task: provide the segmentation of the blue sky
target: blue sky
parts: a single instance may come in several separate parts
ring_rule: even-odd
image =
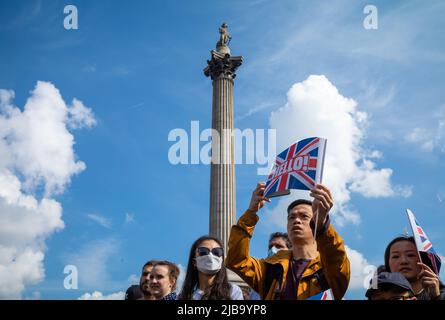
[[[63,26],[65,1],[0,1],[0,89],[13,90],[16,96],[10,102],[22,111],[38,81],[51,82],[68,106],[75,97],[94,114],[94,124],[82,118],[83,128],[68,127],[73,139],[74,162],[82,161],[86,168],[64,172],[63,192],[52,192],[49,197],[61,205],[64,228],[54,227],[33,238],[44,255],[44,273],[34,277],[35,281],[18,279],[25,287],[19,290],[21,298],[72,299],[97,290],[106,295],[125,290],[146,260],[160,257],[186,266],[189,248],[194,239],[208,232],[209,189],[209,165],[172,165],[168,160],[168,150],[174,144],[166,139],[172,129],[181,128],[189,132],[191,121],[198,120],[202,130],[211,124],[211,82],[202,71],[218,38],[218,27],[224,20],[229,24],[231,53],[245,57],[235,82],[235,124],[237,128],[267,129],[276,125],[293,129],[280,134],[278,146],[295,137],[304,138],[303,126],[279,123],[286,117],[285,105],[294,106],[303,117],[300,95],[322,86],[356,102],[353,127],[360,131],[352,150],[357,163],[347,178],[327,178],[342,187],[348,196],[342,200],[343,209],[333,214],[344,219],[333,220],[349,248],[354,249],[357,266],[382,264],[384,248],[391,239],[409,228],[404,209],[412,209],[428,234],[437,251],[444,256],[445,203],[444,170],[445,143],[444,42],[444,4],[440,1],[372,1],[378,9],[378,30],[366,30],[363,25],[365,1],[200,1],[75,1],[79,18],[79,30],[65,30]],[[252,239],[252,256],[266,256],[268,234],[282,228],[277,200],[265,211]],[[256,175],[257,165],[236,165],[237,191],[237,218],[245,210],[256,182],[265,178]],[[34,177],[17,156],[9,163],[0,165],[0,169],[9,169],[23,185],[21,192],[41,201],[51,175],[27,189],[25,181]],[[79,290],[65,290],[63,268],[71,263],[79,267]],[[310,129],[328,135],[328,153],[335,154],[330,141],[344,137],[332,129],[314,127]],[[363,299],[364,289],[357,285],[348,291],[347,298]],[[295,83],[307,84],[295,101],[290,94]],[[57,158],[49,158],[47,172],[58,165]],[[373,168],[364,168],[365,160],[371,161]],[[360,112],[366,113],[366,121],[360,122]],[[315,107],[306,111],[315,114],[321,110]],[[2,237],[3,246],[10,245],[6,237]],[[364,177],[369,178],[365,184],[359,184]]]

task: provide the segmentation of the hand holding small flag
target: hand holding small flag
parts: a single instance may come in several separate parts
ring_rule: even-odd
[[[266,202],[271,202],[269,201],[271,200],[266,197],[264,197],[264,192],[266,184],[267,183],[261,182],[260,181],[257,185],[256,189],[253,191],[251,199],[249,206],[248,211],[253,212],[257,212],[263,207]]]
[[[434,273],[434,271],[427,265],[423,263],[419,262],[418,263],[418,264],[422,269],[418,276],[418,279],[421,279],[422,283],[422,287],[426,289],[429,293],[430,297],[434,299],[440,295],[440,281],[438,275]]]
[[[314,215],[314,220],[317,221],[317,230],[321,228],[325,224],[328,214],[330,210],[333,206],[333,199],[332,195],[330,191],[325,185],[317,184],[310,192],[310,196],[314,197],[312,208]],[[319,217],[315,217],[316,214]]]

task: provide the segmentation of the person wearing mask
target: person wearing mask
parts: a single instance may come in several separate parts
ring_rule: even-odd
[[[292,246],[291,250],[282,250],[267,259],[258,259],[250,256],[250,242],[255,226],[259,220],[257,213],[269,199],[264,197],[265,183],[259,183],[254,191],[248,208],[231,230],[226,261],[226,266],[235,272],[265,300],[304,300],[330,288],[335,299],[342,299],[348,287],[350,276],[350,264],[346,252],[343,240],[338,234],[329,220],[329,212],[333,205],[333,200],[330,190],[322,185],[316,185],[311,191],[309,195],[315,199],[312,201],[301,199],[293,201],[287,208],[287,230]]]
[[[178,300],[243,300],[243,294],[240,288],[236,284],[229,283],[226,268],[224,264],[224,251],[220,240],[209,236],[202,236],[193,243],[190,250],[186,274],[182,290],[178,297]]]
[[[268,246],[268,257],[270,257],[277,253],[278,251],[283,250],[289,250],[292,246],[287,233],[279,232],[275,232],[270,235]]]
[[[268,251],[267,256],[268,258],[276,254],[278,251],[283,250],[289,250],[292,246],[287,233],[279,232],[275,232],[270,235],[268,246]],[[251,288],[250,287],[249,296],[248,300],[261,300],[260,296],[256,291]]]

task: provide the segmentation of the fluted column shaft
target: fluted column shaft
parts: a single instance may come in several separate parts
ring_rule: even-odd
[[[233,92],[234,80],[236,76],[235,71],[242,63],[243,58],[240,56],[231,56],[227,47],[225,51],[211,50],[211,60],[207,61],[208,65],[204,70],[204,74],[212,79],[213,89],[212,114],[212,155],[210,183],[210,205],[209,234],[221,240],[227,254],[227,247],[231,227],[234,223],[236,218],[236,194],[235,171],[234,138],[233,134],[234,124],[234,113]]]
[[[225,248],[227,248],[230,230],[236,218],[236,193],[234,155],[234,139],[233,132],[234,126],[233,103],[233,80],[228,76],[222,74],[213,80],[212,126],[214,133],[212,136],[212,152],[215,156],[213,160],[219,161],[211,164],[210,195],[210,211],[209,234],[221,240]]]

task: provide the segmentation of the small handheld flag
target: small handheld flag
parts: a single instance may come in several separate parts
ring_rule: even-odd
[[[428,258],[431,263],[432,268],[435,273],[439,275],[441,265],[441,261],[440,257],[434,250],[432,244],[419,224],[411,210],[407,209],[406,211],[408,216],[409,221],[412,229],[417,249],[422,259]]]
[[[329,289],[325,291],[310,297],[306,300],[334,300],[333,295],[331,289]]]
[[[314,188],[316,184],[321,183],[324,163],[324,158],[327,140],[319,137],[312,137],[297,142],[293,144],[288,148],[277,155],[275,164],[267,180],[265,189],[264,196],[270,198],[289,194],[291,189],[310,190]]]

